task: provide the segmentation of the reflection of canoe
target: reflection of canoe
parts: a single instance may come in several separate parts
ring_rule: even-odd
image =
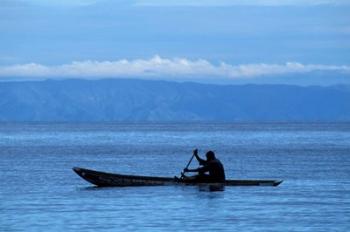
[[[81,168],[76,167],[72,169],[81,177],[87,181],[97,186],[104,187],[109,187],[116,186],[114,187],[137,186],[148,186],[171,185],[193,185],[208,184],[206,183],[190,182],[186,182],[180,179],[163,177],[155,177],[143,176],[127,175],[115,174],[102,172]],[[210,185],[216,185],[214,184],[229,186],[277,186],[283,181],[279,180],[226,180],[226,183],[210,183]]]

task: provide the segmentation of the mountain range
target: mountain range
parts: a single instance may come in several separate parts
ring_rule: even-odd
[[[189,122],[193,121],[242,122],[335,122],[350,121],[350,85],[317,86],[271,85],[226,85],[204,84],[189,82],[177,82],[123,79],[84,80],[72,79],[66,80],[25,81],[11,82],[0,82],[0,121],[11,122],[29,121],[68,122],[96,122],[100,121],[133,122]]]

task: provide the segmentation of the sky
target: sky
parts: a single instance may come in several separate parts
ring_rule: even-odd
[[[183,80],[225,83],[260,83],[327,84],[350,83],[350,13],[350,0],[204,0],[200,1],[186,0],[127,0],[0,0],[0,80],[26,80],[52,78],[117,78],[122,77],[169,80]]]

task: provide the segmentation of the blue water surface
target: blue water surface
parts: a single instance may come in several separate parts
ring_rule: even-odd
[[[350,123],[331,124],[269,123],[263,124],[124,124],[102,123],[90,124],[12,123],[0,123],[0,231],[204,231],[350,231]],[[227,179],[284,179],[283,183],[277,187],[226,187],[224,192],[210,192],[198,187],[187,187],[175,186],[151,187],[95,188],[72,172],[71,168],[76,166],[111,172],[142,175],[167,176],[178,175],[188,161],[194,148],[199,148],[202,156],[206,150],[213,149],[225,166]],[[198,164],[193,161],[192,168]]]

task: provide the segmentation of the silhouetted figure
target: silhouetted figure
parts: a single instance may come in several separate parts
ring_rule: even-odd
[[[206,154],[206,160],[202,159],[198,156],[198,151],[196,148],[193,152],[201,167],[194,169],[190,169],[186,168],[182,171],[187,172],[198,172],[198,175],[193,177],[185,177],[185,180],[191,181],[202,182],[225,182],[225,175],[224,168],[221,162],[215,157],[215,153],[212,151],[208,151]]]

